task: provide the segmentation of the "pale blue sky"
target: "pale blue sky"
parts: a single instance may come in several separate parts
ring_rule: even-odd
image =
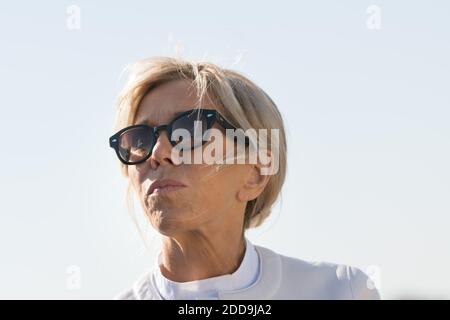
[[[259,229],[248,233],[251,240],[281,253],[307,260],[318,260],[356,265],[364,270],[375,265],[380,271],[382,297],[389,298],[408,296],[450,299],[450,168],[450,38],[449,3],[445,1],[330,1],[299,2],[225,1],[132,1],[112,4],[106,1],[49,1],[45,3],[18,1],[0,4],[0,83],[2,98],[0,123],[2,128],[0,228],[0,298],[110,298],[130,286],[140,274],[153,265],[157,237],[146,251],[126,208],[124,200],[126,181],[122,178],[114,151],[107,146],[114,119],[114,103],[122,82],[119,77],[124,67],[137,59],[157,55],[174,55],[177,47],[186,58],[202,58],[242,72],[262,87],[278,104],[288,131],[288,174],[281,201],[274,209],[273,216]],[[381,10],[381,30],[369,30],[366,25],[368,5],[377,5]],[[68,30],[66,8],[76,4],[81,10],[81,29]],[[67,286],[70,265],[80,269],[81,288],[73,289]],[[136,202],[137,215],[143,213]]]

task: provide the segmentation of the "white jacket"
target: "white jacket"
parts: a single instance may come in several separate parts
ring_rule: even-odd
[[[254,245],[260,257],[260,273],[256,282],[249,287],[240,290],[219,292],[219,299],[223,300],[236,299],[234,300],[257,299],[334,299],[380,299],[379,293],[372,285],[367,275],[358,268],[345,265],[340,265],[324,262],[308,262],[300,259],[284,256],[264,247]],[[158,300],[162,299],[151,280],[151,272],[147,272],[136,282],[132,288],[117,296],[116,299]]]

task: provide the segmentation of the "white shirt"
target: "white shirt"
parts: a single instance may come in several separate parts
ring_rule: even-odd
[[[343,264],[324,262],[307,261],[279,254],[267,248],[255,245],[254,247],[259,257],[259,275],[253,284],[242,289],[232,290],[218,290],[218,299],[223,300],[246,300],[250,299],[261,300],[284,300],[301,299],[316,300],[380,299],[380,294],[368,276],[359,268]],[[161,300],[162,298],[152,280],[151,271],[143,274],[134,284],[131,288],[116,296],[115,299],[149,300]]]
[[[259,257],[252,243],[245,237],[245,253],[241,263],[237,270],[233,273],[204,279],[185,282],[176,282],[169,279],[162,274],[160,269],[161,261],[161,253],[158,254],[157,262],[152,270],[151,279],[156,290],[161,299],[168,300],[184,300],[207,299],[219,299],[219,291],[231,291],[245,288],[253,284],[259,276]]]

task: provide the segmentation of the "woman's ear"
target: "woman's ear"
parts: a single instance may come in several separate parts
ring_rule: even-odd
[[[271,163],[266,164],[260,164],[262,163],[245,165],[248,169],[246,174],[244,180],[242,187],[238,194],[239,200],[245,202],[250,201],[257,198],[263,191],[269,181],[271,175],[264,174],[264,168],[270,167]]]

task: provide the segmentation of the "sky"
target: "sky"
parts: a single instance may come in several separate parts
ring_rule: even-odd
[[[110,299],[131,286],[140,275],[153,266],[159,243],[158,235],[150,228],[145,228],[146,242],[140,237],[125,204],[126,179],[120,173],[118,161],[107,140],[113,133],[116,97],[123,83],[122,72],[127,65],[141,58],[180,55],[189,59],[202,59],[243,73],[267,92],[277,104],[285,121],[288,145],[288,174],[281,196],[268,220],[261,227],[246,233],[251,241],[282,254],[310,261],[324,261],[357,266],[375,278],[383,298],[450,298],[450,168],[450,4],[445,1],[232,1],[212,2],[208,1],[130,1],[112,4],[106,1],[1,2],[0,7],[0,66],[2,150],[0,160],[0,299]],[[136,217],[143,225],[143,212],[135,198]]]

